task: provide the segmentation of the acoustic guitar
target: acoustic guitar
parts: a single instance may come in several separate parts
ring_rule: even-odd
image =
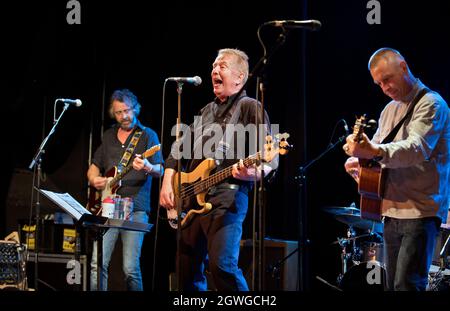
[[[379,163],[370,159],[361,159],[360,157],[359,162],[360,167],[359,172],[359,178],[358,191],[360,195],[360,208],[361,218],[377,221],[381,221],[381,206],[384,188],[384,179],[385,175],[383,169]],[[366,114],[356,120],[353,130],[354,138],[354,142],[360,142],[362,139],[362,135],[364,132],[364,128],[368,127],[367,123]]]

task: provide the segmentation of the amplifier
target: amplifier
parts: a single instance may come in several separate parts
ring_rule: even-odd
[[[263,269],[263,290],[269,290],[296,291],[298,281],[297,274],[298,270],[297,241],[293,241],[264,238],[265,257],[265,261]],[[252,286],[253,258],[252,254],[253,248],[252,238],[240,241],[240,253],[238,266],[242,271],[250,290],[253,290]],[[216,290],[211,273],[206,268],[206,276],[209,290]],[[170,279],[174,284],[175,279]],[[176,290],[174,287],[170,290]]]
[[[88,277],[87,266],[87,255],[81,255],[79,262],[75,261],[75,257],[74,254],[61,254],[39,253],[38,258],[38,276],[39,280],[38,285],[38,291],[64,291],[87,290]],[[36,254],[33,252],[29,252],[27,260],[27,269],[28,283],[29,287],[34,287],[34,275]]]

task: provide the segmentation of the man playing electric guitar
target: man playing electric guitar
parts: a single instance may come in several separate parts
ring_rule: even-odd
[[[142,154],[153,147],[159,145],[159,140],[156,133],[151,129],[142,125],[137,118],[141,107],[136,97],[130,90],[116,90],[111,97],[109,109],[109,114],[117,123],[104,133],[102,143],[95,153],[87,174],[90,185],[103,191],[109,179],[102,174],[117,166],[120,173],[132,166],[133,168],[122,178],[120,187],[116,192],[123,197],[132,197],[134,204],[133,221],[147,223],[150,210],[150,200],[152,177],[158,177],[163,173],[161,151],[156,152],[149,158],[142,158]],[[140,256],[144,233],[126,230],[109,229],[103,237],[103,291],[107,288],[108,267],[115,244],[120,235],[122,239],[123,251],[123,269],[126,279],[127,290],[143,290],[140,266]],[[91,289],[95,290],[97,286],[97,267],[96,244],[94,243],[91,265]]]
[[[146,159],[151,157],[160,150],[160,145],[155,145],[140,155],[136,154],[136,158],[132,164],[128,164],[128,166],[122,168],[121,170],[116,166],[106,172],[103,177],[94,178],[94,183],[98,180],[97,186],[100,190],[93,186],[91,186],[88,207],[91,212],[96,215],[100,214],[102,211],[102,202],[108,198],[114,198],[122,183],[122,179],[130,172],[134,169],[137,171],[141,170],[141,166],[145,167],[150,165],[145,164]]]
[[[212,173],[220,171],[232,165],[231,176],[208,189],[204,200],[212,206],[209,212],[194,216],[186,226],[181,226],[181,239],[178,251],[179,273],[179,290],[206,290],[206,278],[204,272],[204,263],[207,257],[210,271],[216,288],[221,291],[241,291],[248,290],[248,285],[238,264],[242,226],[248,207],[248,193],[251,188],[253,180],[261,178],[263,166],[265,177],[277,161],[277,157],[270,164],[246,166],[238,160],[256,152],[248,152],[251,145],[248,137],[237,135],[241,132],[222,136],[214,143],[214,134],[224,130],[227,125],[244,127],[254,124],[258,116],[258,124],[264,124],[261,134],[263,139],[268,133],[269,123],[268,116],[264,113],[264,118],[258,113],[256,100],[246,96],[245,91],[240,92],[248,77],[248,56],[238,49],[221,49],[212,65],[211,78],[215,99],[200,110],[201,118],[197,118],[191,127],[191,133],[184,136],[179,145],[175,143],[172,147],[172,151],[166,161],[166,169],[160,195],[160,204],[170,211],[176,208],[174,177],[176,173],[178,150],[182,153],[182,164],[186,164],[186,172],[192,172],[200,165],[206,166],[203,171],[208,171],[207,167],[210,163],[218,166]],[[207,158],[215,159],[216,163],[202,161]],[[238,156],[239,149],[246,150],[245,154]],[[199,131],[203,134],[199,137],[193,134]],[[191,200],[189,204],[197,204],[196,200]],[[213,144],[217,148],[210,148]]]

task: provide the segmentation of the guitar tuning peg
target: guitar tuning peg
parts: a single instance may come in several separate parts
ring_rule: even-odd
[[[291,135],[287,133],[279,134],[281,133],[277,134],[276,133],[276,138],[280,140],[287,140],[290,136]]]

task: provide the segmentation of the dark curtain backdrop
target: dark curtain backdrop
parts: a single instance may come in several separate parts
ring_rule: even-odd
[[[3,142],[3,187],[0,193],[0,238],[11,231],[12,215],[28,213],[31,190],[31,173],[27,168],[41,142],[52,126],[54,99],[59,98],[80,98],[84,102],[81,108],[70,107],[47,145],[42,165],[45,176],[44,185],[56,191],[70,193],[82,203],[86,202],[87,185],[85,174],[88,167],[91,140],[93,151],[100,142],[101,129],[111,125],[111,121],[102,109],[114,88],[129,88],[137,95],[142,105],[141,121],[161,134],[162,91],[164,79],[171,76],[201,76],[204,82],[199,86],[185,85],[182,95],[182,122],[190,123],[194,114],[213,98],[210,77],[211,65],[219,48],[236,47],[249,53],[251,70],[264,53],[255,33],[260,25],[268,20],[316,18],[322,22],[322,29],[317,32],[293,30],[288,33],[285,44],[278,49],[266,66],[263,79],[266,88],[265,105],[273,123],[281,124],[279,130],[289,132],[294,149],[280,159],[279,171],[268,188],[267,199],[266,233],[268,237],[290,240],[298,239],[299,188],[295,179],[299,167],[314,158],[345,133],[340,123],[332,136],[336,123],[344,117],[350,125],[354,123],[355,115],[366,113],[375,120],[388,100],[373,83],[367,69],[367,61],[373,51],[384,46],[396,48],[403,54],[417,77],[448,100],[449,96],[449,62],[448,25],[450,6],[447,1],[432,0],[423,2],[381,0],[381,25],[367,25],[367,1],[247,1],[234,5],[226,5],[222,2],[170,1],[153,2],[137,1],[81,1],[81,25],[67,25],[66,20],[66,1],[37,1],[7,5],[2,13],[3,63],[5,83],[3,124],[6,130]],[[340,145],[311,166],[306,173],[307,195],[307,230],[310,243],[311,274],[321,276],[333,283],[339,271],[339,248],[331,243],[346,234],[346,226],[321,210],[325,206],[346,206],[359,201],[356,186],[343,170],[345,158]],[[163,155],[167,156],[172,139],[170,131],[175,122],[177,98],[175,84],[167,84]],[[174,234],[162,224],[159,239],[168,242],[158,249],[166,269],[172,269],[166,258],[173,257]],[[146,237],[143,255],[143,265],[146,287],[150,289],[154,233]],[[261,35],[268,49],[272,49],[281,29],[273,27],[262,28]],[[251,237],[251,209],[244,228],[244,238]],[[157,205],[157,181],[154,182],[152,221]],[[251,96],[255,96],[255,80],[251,79],[247,89]],[[49,202],[44,202],[44,212],[55,211]],[[314,287],[321,288],[321,284],[312,281]]]

